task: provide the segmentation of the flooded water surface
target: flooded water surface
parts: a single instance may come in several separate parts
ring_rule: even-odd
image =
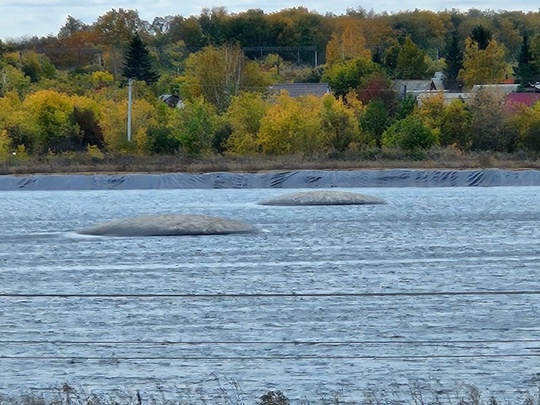
[[[104,393],[125,392],[184,402],[219,402],[224,395],[252,403],[269,390],[280,390],[293,401],[317,402],[326,397],[360,403],[370,394],[409,401],[415,389],[427,395],[455,395],[456,389],[471,384],[501,399],[520,397],[536,390],[540,381],[540,187],[469,188],[412,188],[346,189],[383,198],[387,205],[283,207],[257,205],[258,201],[297,190],[270,189],[208,190],[10,191],[0,193],[0,396],[53,392],[64,383],[86,392]],[[94,237],[78,235],[76,230],[113,219],[157,213],[202,214],[240,220],[255,225],[260,232],[247,235],[169,237]]]

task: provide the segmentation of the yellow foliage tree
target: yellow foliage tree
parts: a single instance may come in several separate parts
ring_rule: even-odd
[[[321,125],[321,114],[322,100],[314,96],[306,96],[295,98],[290,97],[287,92],[282,92],[277,98],[275,104],[269,107],[261,121],[261,126],[259,132],[259,140],[264,154],[274,155],[295,154],[313,155],[323,150],[324,143]]]
[[[360,130],[354,108],[349,107],[343,103],[343,99],[337,99],[331,95],[326,95],[323,100],[323,104],[321,114],[321,124],[325,149],[329,151],[337,151],[342,152],[348,149],[350,145],[360,140],[361,131]]]
[[[28,117],[28,112],[22,107],[22,103],[15,91],[10,91],[5,96],[0,98],[0,130],[6,130],[14,145],[24,145],[28,149],[32,147],[37,138],[39,130],[36,122]]]
[[[231,126],[232,132],[226,143],[226,153],[232,156],[245,155],[252,155],[260,152],[260,146],[257,135],[260,128],[261,120],[265,113],[268,107],[268,103],[260,93],[244,92],[233,98],[231,103],[226,113],[226,119]]]
[[[139,152],[146,152],[147,142],[143,139],[143,135],[150,126],[155,125],[157,113],[155,107],[146,100],[135,100],[132,105],[132,121],[131,125],[134,143],[134,145],[129,145],[127,138],[127,101],[121,102],[108,101],[104,104],[100,118],[100,126],[103,132],[103,136],[105,144],[108,150],[116,152],[122,152],[131,149],[135,146]]]
[[[201,96],[216,107],[219,112],[225,111],[233,97],[243,91],[260,91],[266,88],[269,84],[268,78],[263,73],[256,63],[247,59],[239,45],[233,46],[228,45],[220,47],[209,46],[198,52],[190,55],[186,62],[186,73],[183,91],[189,98],[194,99]]]
[[[371,54],[370,50],[366,48],[366,41],[361,26],[361,22],[356,19],[349,18],[342,20],[342,26],[338,32],[334,32],[326,48],[326,60],[329,65],[345,60],[352,59],[359,57],[364,58],[371,58]]]
[[[444,92],[438,92],[436,93],[430,94],[422,98],[418,105],[415,109],[413,113],[416,117],[436,133],[440,133],[440,129],[445,110],[444,99]]]
[[[11,153],[12,143],[12,141],[8,134],[7,130],[3,129],[5,130],[0,130],[0,159],[5,160],[8,158]]]
[[[505,60],[506,50],[504,46],[499,44],[495,40],[491,40],[485,49],[479,49],[478,44],[469,37],[466,40],[466,46],[464,58],[463,67],[459,72],[458,77],[464,84],[466,88],[470,89],[474,85],[502,83],[509,68]]]
[[[75,146],[80,145],[79,133],[73,119],[74,103],[68,95],[52,90],[40,90],[30,95],[23,101],[22,106],[28,113],[28,119],[33,120],[39,129],[36,145],[38,152],[71,150]]]

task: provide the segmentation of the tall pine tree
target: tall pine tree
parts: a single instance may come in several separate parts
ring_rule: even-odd
[[[444,56],[446,62],[446,66],[444,70],[444,85],[446,89],[453,91],[459,91],[461,88],[461,84],[458,79],[459,72],[463,67],[464,53],[459,43],[459,39],[455,30],[448,39],[445,47]]]
[[[526,34],[523,38],[523,40],[518,58],[518,65],[514,68],[514,72],[520,83],[521,87],[525,87],[530,83],[534,83],[536,82],[540,72],[534,62],[534,58],[531,51],[529,43],[528,37]]]
[[[485,50],[489,44],[489,43],[493,38],[492,32],[488,29],[482,25],[477,25],[472,31],[470,37],[473,41],[477,43],[479,50]]]
[[[152,65],[152,60],[149,52],[146,46],[138,34],[135,34],[129,44],[126,51],[124,64],[122,74],[127,80],[132,79],[140,81],[144,81],[148,84],[155,83],[159,78],[159,74],[154,69]]]

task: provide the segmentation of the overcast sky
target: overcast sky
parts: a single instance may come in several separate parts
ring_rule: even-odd
[[[156,17],[164,17],[169,15],[198,16],[203,8],[225,7],[229,13],[237,13],[253,8],[262,9],[266,14],[288,8],[303,6],[314,12],[322,14],[329,12],[339,15],[346,13],[347,9],[360,7],[377,12],[394,12],[418,9],[437,11],[453,8],[464,11],[474,8],[481,10],[506,10],[539,11],[538,2],[529,0],[446,0],[365,0],[361,3],[354,0],[312,0],[308,1],[284,0],[260,0],[259,2],[243,0],[94,0],[0,0],[0,39],[5,40],[10,38],[15,39],[27,36],[38,36],[57,35],[69,15],[88,24],[94,23],[98,17],[113,9],[118,10],[119,8],[137,10],[141,18],[150,22]]]

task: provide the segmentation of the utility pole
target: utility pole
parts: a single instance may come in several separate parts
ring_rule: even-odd
[[[128,79],[128,101],[127,122],[127,141],[131,143],[131,134],[132,130],[131,125],[132,105],[132,91],[133,79],[129,78],[131,79]]]

